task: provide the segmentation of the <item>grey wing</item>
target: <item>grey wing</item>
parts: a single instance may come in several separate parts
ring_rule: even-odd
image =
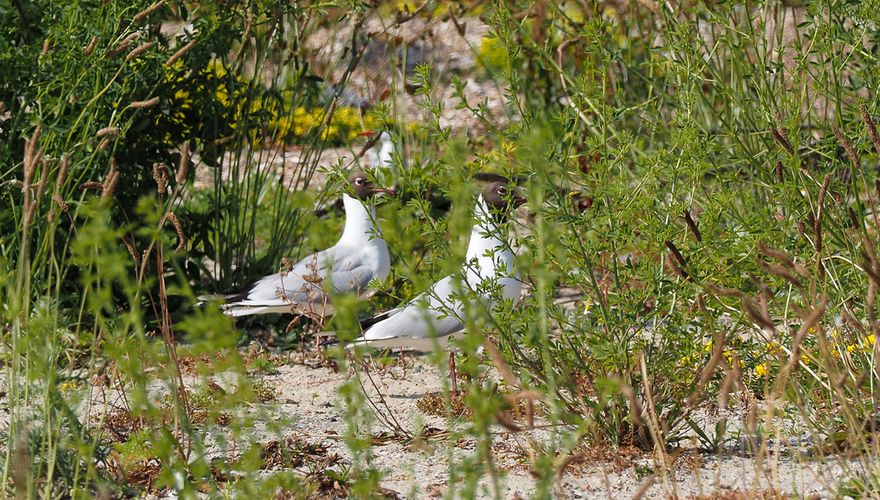
[[[351,260],[343,263],[339,267],[331,269],[329,278],[334,290],[339,293],[352,292],[360,292],[364,291],[369,283],[374,277],[374,271],[373,267],[366,263],[355,260]]]
[[[325,295],[322,284],[335,260],[335,249],[331,248],[326,250],[309,255],[295,264],[290,271],[271,274],[261,279],[249,290],[246,301],[257,302],[280,300],[293,303],[302,304],[323,300]]]
[[[436,283],[429,292],[422,294],[411,301],[397,313],[373,325],[365,331],[362,339],[368,341],[402,337],[425,338],[433,336],[442,337],[461,331],[465,326],[461,320],[462,308],[460,302],[451,298],[454,289],[451,276],[447,276]]]

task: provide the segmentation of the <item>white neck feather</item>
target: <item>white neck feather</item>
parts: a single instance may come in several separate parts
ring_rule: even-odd
[[[481,195],[475,210],[475,220],[467,253],[468,270],[466,274],[468,283],[473,287],[477,287],[487,280],[498,280],[498,284],[502,285],[502,291],[503,297],[518,302],[521,293],[522,285],[515,270],[515,256],[507,242],[507,229],[505,224],[499,224],[491,214]]]
[[[375,208],[371,206],[368,208],[362,201],[347,194],[343,194],[343,200],[345,211],[345,224],[342,236],[337,244],[354,245],[362,244],[376,237],[381,237],[381,231],[377,221]]]
[[[377,167],[382,168],[390,165],[392,161],[392,155],[394,147],[393,143],[389,137],[383,135],[380,146],[378,157]]]
[[[493,218],[481,194],[477,201],[474,217],[475,220],[468,247],[466,258],[469,261],[474,258],[480,259],[482,262],[486,250],[499,248],[505,246],[505,241],[501,239],[503,228],[500,228],[497,223]]]

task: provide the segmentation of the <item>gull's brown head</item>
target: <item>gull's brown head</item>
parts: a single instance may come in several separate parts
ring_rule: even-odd
[[[348,180],[356,197],[362,200],[367,200],[377,194],[381,193],[394,194],[394,189],[388,189],[377,186],[363,171],[355,171],[349,175]]]
[[[507,214],[511,209],[515,209],[525,203],[526,199],[515,187],[511,187],[508,182],[502,181],[495,181],[487,184],[484,188],[482,194],[484,200],[489,209],[494,212],[502,214]]]

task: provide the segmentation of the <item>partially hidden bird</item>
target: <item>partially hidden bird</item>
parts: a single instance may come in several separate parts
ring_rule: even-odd
[[[469,289],[476,292],[488,308],[494,308],[496,303],[490,290],[495,285],[500,286],[500,296],[515,303],[519,300],[522,288],[522,283],[515,268],[515,256],[507,240],[507,219],[512,210],[525,202],[525,198],[514,189],[509,188],[507,182],[495,181],[486,185],[478,198],[474,214],[474,222],[466,255],[466,263],[460,276],[449,275],[439,280],[428,290],[404,305],[363,322],[364,332],[353,344],[380,348],[395,347],[406,347],[424,351],[432,351],[436,345],[443,349],[447,337],[459,335],[464,332],[465,308],[461,298]],[[450,353],[450,369],[454,385],[454,353]]]
[[[290,313],[310,316],[325,317],[333,312],[331,294],[353,292],[364,298],[369,295],[368,284],[373,280],[384,280],[390,272],[390,254],[377,220],[372,198],[379,193],[390,193],[390,190],[377,186],[362,171],[356,171],[348,176],[348,182],[354,195],[344,194],[342,198],[345,211],[345,223],[342,235],[336,244],[325,250],[311,254],[288,268],[262,278],[245,291],[226,296],[226,303],[222,305],[225,314],[236,317],[255,314]]]
[[[393,161],[393,154],[395,150],[395,146],[390,134],[385,130],[378,134],[374,131],[366,131],[359,134],[363,136],[372,137],[365,145],[364,149],[357,156],[366,158],[367,163],[369,164],[368,171],[375,175],[381,173],[381,169],[386,168],[392,169],[392,176],[396,178],[398,174]],[[325,217],[332,212],[338,214],[344,210],[343,198],[338,198],[329,202],[323,204],[315,209],[315,216],[321,218]]]
[[[371,168],[375,169],[390,168],[396,172],[396,167],[393,161],[393,154],[395,150],[395,145],[388,131],[381,131],[375,145],[366,152],[366,156]]]

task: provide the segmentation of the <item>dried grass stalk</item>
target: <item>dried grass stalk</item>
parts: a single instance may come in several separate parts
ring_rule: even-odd
[[[860,159],[851,141],[847,138],[844,135],[836,126],[832,125],[831,128],[838,140],[843,146],[847,154],[852,165],[859,169],[861,167],[860,163]]]
[[[868,276],[871,282],[876,283],[874,284],[880,283],[880,271],[877,267],[866,254],[865,258],[865,262],[863,265],[864,270]]]
[[[698,382],[698,385],[701,387],[708,383],[713,376],[716,369],[723,359],[724,347],[726,343],[726,337],[720,334],[714,339],[712,353],[710,359],[701,372]],[[696,392],[694,396],[698,397]]]
[[[687,264],[685,259],[677,247],[673,242],[667,240],[663,243],[670,251],[674,257],[675,261],[673,264],[673,269],[679,273],[684,278],[690,281],[694,281],[687,271]]]
[[[111,199],[119,180],[120,174],[118,171],[109,174],[105,180],[101,198],[102,201]]]
[[[136,109],[144,109],[149,108],[156,105],[160,102],[160,97],[154,97],[148,100],[140,101],[135,101],[129,104],[129,108]]]
[[[69,167],[69,157],[66,153],[62,157],[60,164],[59,171],[56,178],[55,188],[56,194],[59,192],[65,181],[68,173]]]
[[[813,328],[817,328],[818,322],[826,310],[828,297],[822,297],[820,302],[808,315],[792,341],[791,353],[788,363],[782,368],[782,373],[789,374],[798,366],[800,359],[801,346],[808,332]]]
[[[633,425],[638,428],[642,426],[643,418],[642,420],[643,411],[634,390],[627,384],[621,381],[620,380],[621,391],[627,399],[629,403]]]
[[[50,39],[46,38],[43,43],[40,55],[39,57],[42,58],[47,55],[51,45]]]
[[[739,298],[745,297],[745,293],[739,290],[727,288],[720,287],[711,283],[706,283],[704,286],[710,291],[715,294],[719,296]]]
[[[862,119],[867,127],[868,133],[871,140],[877,153],[880,154],[880,136],[878,136],[876,125],[874,121],[869,114],[866,106],[863,103],[860,107],[860,111]]]
[[[719,407],[724,411],[727,407],[728,400],[730,394],[735,387],[739,372],[735,370],[727,370],[720,389],[719,400]]]
[[[688,227],[698,242],[702,242],[702,237],[698,227],[695,221],[692,217],[690,210],[684,210],[684,218]]]
[[[116,45],[116,46],[107,53],[107,58],[112,58],[127,50],[136,39],[140,36],[140,32],[135,32],[130,34]]]
[[[165,167],[159,163],[154,163],[152,169],[153,177],[157,185],[157,190],[160,195],[165,195],[167,192],[168,183],[168,179]]]
[[[784,129],[782,126],[782,119],[780,114],[778,111],[774,113],[775,127],[771,129],[771,133],[779,144],[790,154],[794,154],[794,149],[790,142]]]
[[[775,172],[775,177],[777,182],[780,183],[784,182],[784,172],[783,165],[781,161],[777,161],[775,167],[774,174]]]
[[[177,186],[181,186],[186,180],[188,175],[190,159],[190,142],[186,140],[181,147],[180,154],[180,159],[175,178]]]
[[[631,500],[640,500],[645,497],[645,496],[650,489],[656,482],[656,475],[651,474],[644,480],[636,491]]]
[[[155,45],[155,41],[149,41],[140,45],[130,52],[125,58],[125,62],[129,62],[134,59],[138,57],[149,50]]]
[[[59,206],[62,211],[67,212],[69,209],[69,205],[59,196],[61,195],[56,195],[53,197],[53,201]]]
[[[523,431],[524,429],[518,425],[512,420],[502,411],[498,411],[495,416],[497,423],[509,431],[514,433],[518,433]]]
[[[99,130],[96,134],[96,138],[106,137],[113,138],[118,135],[120,131],[118,127],[114,127],[105,127]]]
[[[31,137],[25,144],[24,173],[24,177],[22,182],[23,198],[23,208],[24,216],[22,229],[26,234],[35,213],[35,205],[31,188],[36,169],[36,165],[40,162],[41,152],[37,147],[38,142],[41,134],[41,127],[38,125]]]
[[[809,278],[809,272],[804,266],[796,262],[792,259],[783,251],[768,246],[762,242],[757,243],[758,252],[764,255],[777,259],[785,266],[793,270],[798,274],[805,278]]]
[[[171,221],[174,227],[178,237],[178,244],[175,250],[180,251],[184,250],[187,241],[186,236],[181,223],[178,217],[173,212],[169,212],[167,216],[167,220]]]
[[[167,67],[171,66],[181,58],[195,46],[198,40],[193,39],[188,43],[181,48],[165,61],[164,65]]]
[[[484,346],[492,361],[507,384],[511,387],[517,387],[518,383],[509,366],[504,360],[502,355],[490,338],[487,335],[484,339]]]
[[[848,309],[843,309],[841,312],[841,316],[845,323],[848,324],[863,335],[867,333],[865,328],[861,321],[856,320],[849,311]]]
[[[30,200],[26,207],[24,211],[24,216],[23,227],[26,228],[30,226],[32,221],[35,214],[36,203],[33,202],[33,200]]]
[[[751,320],[762,328],[771,332],[775,331],[775,325],[770,317],[765,316],[760,305],[754,299],[747,297],[741,297],[741,307],[746,314]]]
[[[772,128],[771,132],[775,138],[789,154],[793,154],[793,149],[790,143],[788,143],[788,140],[776,130]]]
[[[64,154],[61,160],[58,173],[56,177],[54,193],[52,199],[62,211],[67,212],[69,208],[68,204],[63,199],[60,193],[68,174],[69,166],[69,156]],[[52,209],[49,213],[48,218],[50,224],[54,223],[57,217],[57,211]]]
[[[165,4],[167,0],[159,0],[154,3],[145,9],[135,15],[132,19],[131,23],[136,24],[140,22],[154,12],[160,8]]]
[[[83,55],[87,57],[92,54],[97,46],[98,42],[98,37],[94,36],[86,47],[84,48]]]
[[[141,261],[139,253],[137,250],[133,241],[127,237],[122,237],[122,239],[127,248],[135,263],[136,267],[139,267]]]
[[[95,181],[88,181],[83,183],[79,187],[79,189],[84,190],[97,190],[102,191],[104,187],[103,183]]]
[[[46,186],[48,182],[48,177],[50,161],[43,161],[40,179],[37,184],[37,199],[41,198],[45,193]]]
[[[101,200],[104,201],[108,200],[112,197],[119,179],[120,174],[116,167],[116,159],[111,157],[109,170],[102,185],[102,193]]]
[[[759,260],[758,265],[766,272],[781,277],[796,287],[802,290],[803,286],[802,283],[790,272],[784,267],[780,265],[767,263]]]
[[[29,189],[35,173],[35,167],[41,154],[37,149],[37,145],[41,134],[41,126],[38,125],[32,134],[31,138],[27,140],[25,144],[24,161],[24,188],[25,190]]]

